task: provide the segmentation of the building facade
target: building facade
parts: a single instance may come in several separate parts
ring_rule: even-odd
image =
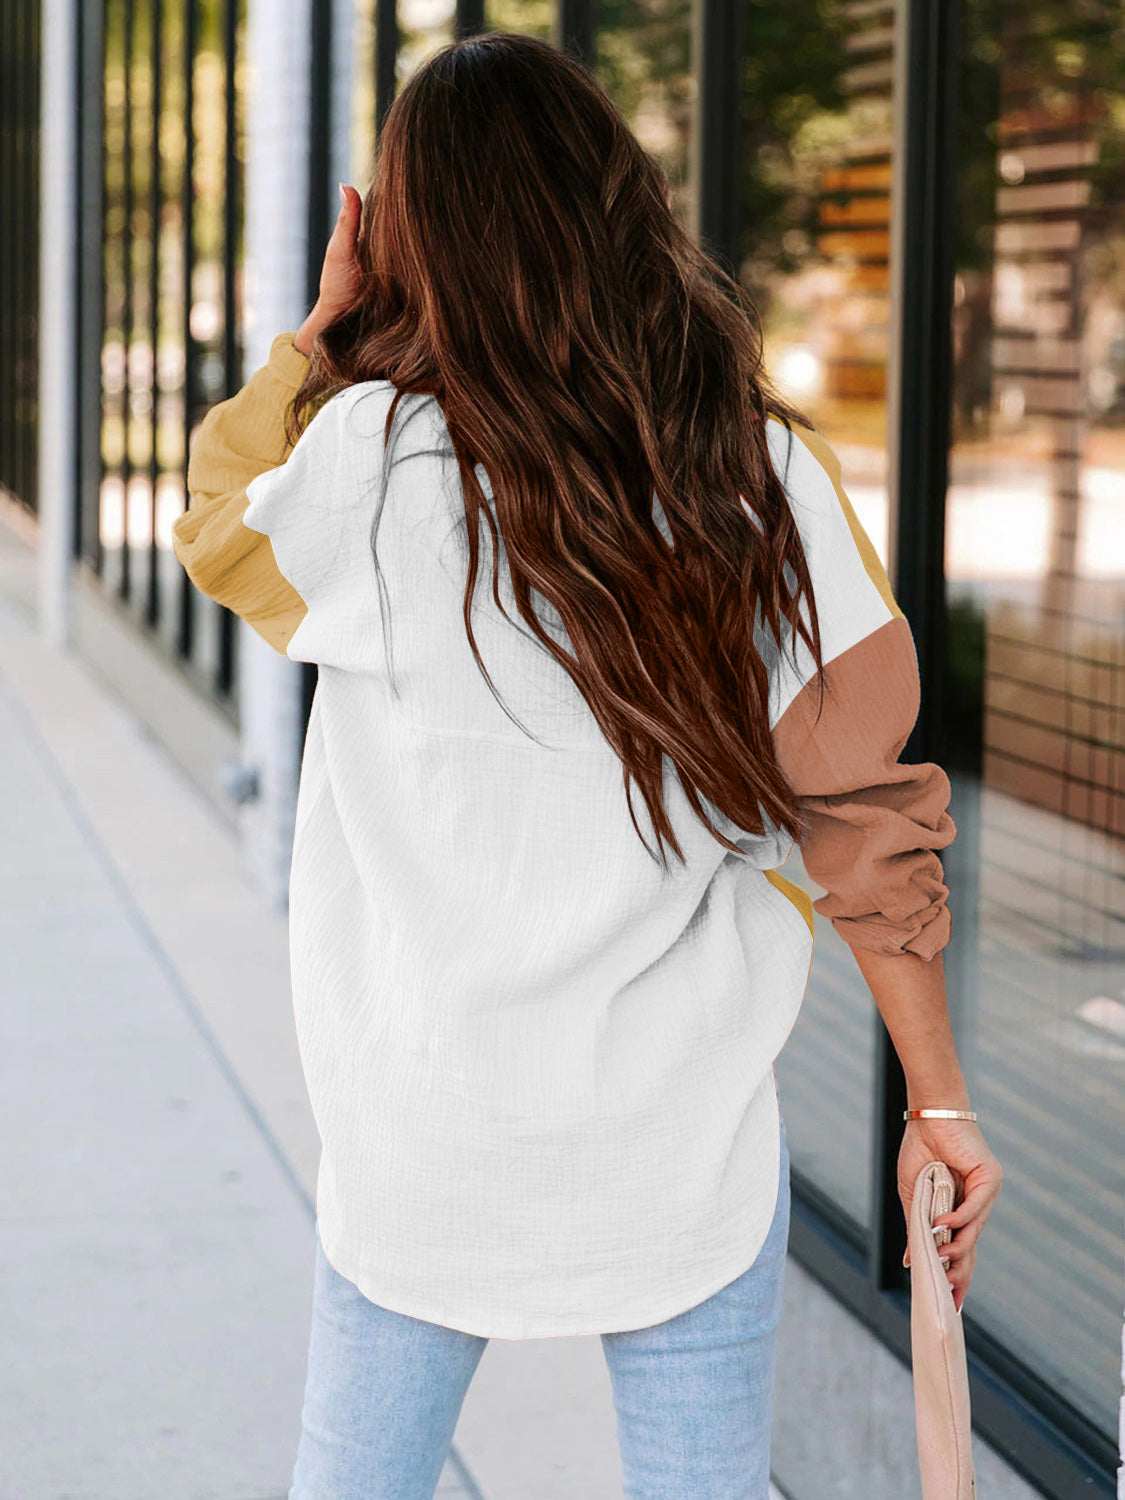
[[[1109,0],[793,0],[787,2],[515,0],[452,4],[372,0],[0,0],[5,126],[0,150],[6,234],[0,247],[0,485],[39,527],[42,629],[98,664],[233,823],[268,900],[284,903],[297,773],[316,668],[287,662],[189,584],[170,549],[193,433],[208,407],[234,393],[311,306],[342,178],[365,190],[394,88],[439,44],[489,27],[533,32],[586,57],[669,178],[677,214],[748,287],[761,313],[767,368],[835,446],[853,504],[885,562],[918,644],[924,707],[904,759],[936,759],[950,771],[959,836],[945,856],[954,926],[946,961],[955,1029],[975,1108],[1006,1177],[982,1244],[965,1316],[976,1428],[1021,1481],[1051,1498],[1114,1492],[1121,1406],[1125,1107],[1125,13]],[[849,953],[825,922],[802,1015],[777,1067],[794,1161],[793,1257],[871,1339],[908,1360],[909,1297],[895,1169],[905,1091],[894,1051]],[[775,1467],[794,1498],[904,1493],[914,1459],[861,1374],[845,1392],[836,1363],[811,1335],[781,1374]]]

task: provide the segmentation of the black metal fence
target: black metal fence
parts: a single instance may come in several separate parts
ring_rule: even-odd
[[[0,0],[0,214],[3,222],[0,249],[0,484],[34,512],[38,505],[37,418],[38,353],[39,217],[40,6],[13,0]]]
[[[171,524],[187,503],[185,480],[191,430],[209,407],[235,393],[243,382],[241,328],[244,109],[237,78],[245,30],[244,0],[107,0],[81,7],[83,244],[79,292],[80,439],[83,456],[77,538],[78,557],[101,581],[107,595],[235,717],[237,620],[192,589],[170,547]]]

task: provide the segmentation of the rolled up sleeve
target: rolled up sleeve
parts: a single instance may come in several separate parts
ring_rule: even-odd
[[[274,337],[268,360],[235,396],[211,408],[201,423],[191,450],[187,474],[189,506],[172,524],[172,550],[199,591],[240,615],[280,654],[286,654],[287,645],[307,612],[305,602],[277,565],[269,537],[246,527],[242,520],[249,503],[246,487],[257,477],[285,463],[293,449],[285,432],[285,414],[308,367],[309,359],[294,347],[292,331]]]
[[[813,904],[850,946],[887,954],[909,951],[929,960],[948,943],[951,933],[948,893],[938,852],[952,843],[956,830],[949,808],[950,782],[938,764],[903,764],[899,759],[919,710],[919,681],[916,654],[908,623],[899,615],[826,665],[823,704],[817,678],[804,685],[774,728],[774,743],[782,771],[797,794],[809,828],[801,849],[806,871],[827,892]]]
[[[951,786],[944,769],[933,763],[909,764],[899,760],[921,708],[918,662],[911,628],[893,595],[887,575],[845,492],[839,458],[820,433],[798,424],[787,488],[808,558],[822,636],[822,671],[807,656],[786,666],[770,719],[779,766],[797,797],[808,826],[801,844],[806,872],[826,893],[812,903],[851,947],[885,954],[911,952],[929,961],[951,940],[951,920],[940,852],[957,834],[949,809]]]

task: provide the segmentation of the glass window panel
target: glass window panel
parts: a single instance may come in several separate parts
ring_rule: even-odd
[[[763,316],[765,367],[783,392],[815,422],[840,457],[846,491],[884,564],[888,533],[887,408],[891,153],[893,4],[747,7],[743,279]],[[816,915],[814,960],[801,1013],[776,1067],[795,1168],[826,1192],[860,1230],[870,1225],[875,1030],[879,1015],[850,951],[829,922]],[[815,897],[823,891],[807,877],[795,849],[783,872]]]
[[[433,52],[454,39],[455,0],[399,0],[397,15],[399,31],[396,65],[396,80],[399,88]]]
[[[964,16],[954,337],[953,441],[947,515],[948,701],[943,717],[960,834],[947,865],[956,898],[950,958],[973,1102],[1005,1171],[1004,1187],[984,1233],[971,1291],[974,1316],[1110,1437],[1116,1434],[1121,1350],[1121,1208],[1125,1186],[1125,858],[1125,692],[1125,182],[1122,178],[1125,24],[1119,7],[968,2]]]
[[[596,71],[601,82],[647,152],[661,164],[667,176],[673,208],[682,224],[690,220],[689,152],[695,80],[692,74],[692,25],[690,0],[668,0],[658,5],[642,4],[635,0],[608,0],[599,6],[596,40]]]

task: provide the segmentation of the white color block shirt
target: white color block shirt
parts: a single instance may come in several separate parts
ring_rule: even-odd
[[[327,401],[284,457],[283,415],[307,364],[285,333],[241,393],[209,411],[191,453],[191,507],[176,523],[175,551],[199,587],[241,613],[292,660],[317,663],[318,677],[301,765],[289,897],[293,1011],[309,1095],[322,1145],[316,1198],[319,1233],[328,1261],[376,1304],[469,1333],[513,1340],[647,1327],[694,1306],[751,1267],[773,1219],[780,1182],[779,1104],[773,1067],[802,1006],[813,948],[810,900],[776,872],[793,847],[787,833],[747,834],[705,802],[709,816],[742,852],[726,851],[695,816],[667,759],[664,800],[686,858],[664,870],[643,846],[630,820],[620,763],[574,683],[519,620],[501,546],[502,617],[491,597],[491,537],[483,518],[473,620],[479,649],[510,719],[477,669],[461,616],[467,564],[463,500],[442,411],[435,399],[403,395],[389,455],[383,453],[383,425],[396,388],[380,379],[353,386]],[[954,836],[944,772],[897,762],[918,710],[918,674],[911,633],[841,487],[835,456],[820,435],[769,419],[768,440],[809,556],[830,685],[819,720],[814,666],[803,645],[792,660],[761,638],[771,669],[771,724],[781,765],[813,822],[804,863],[827,893],[816,904],[854,946],[932,957],[949,939],[949,915],[938,853]],[[533,592],[543,624],[567,646],[558,612]],[[647,810],[633,789],[639,826],[657,849]],[[375,518],[381,590],[369,539]]]

